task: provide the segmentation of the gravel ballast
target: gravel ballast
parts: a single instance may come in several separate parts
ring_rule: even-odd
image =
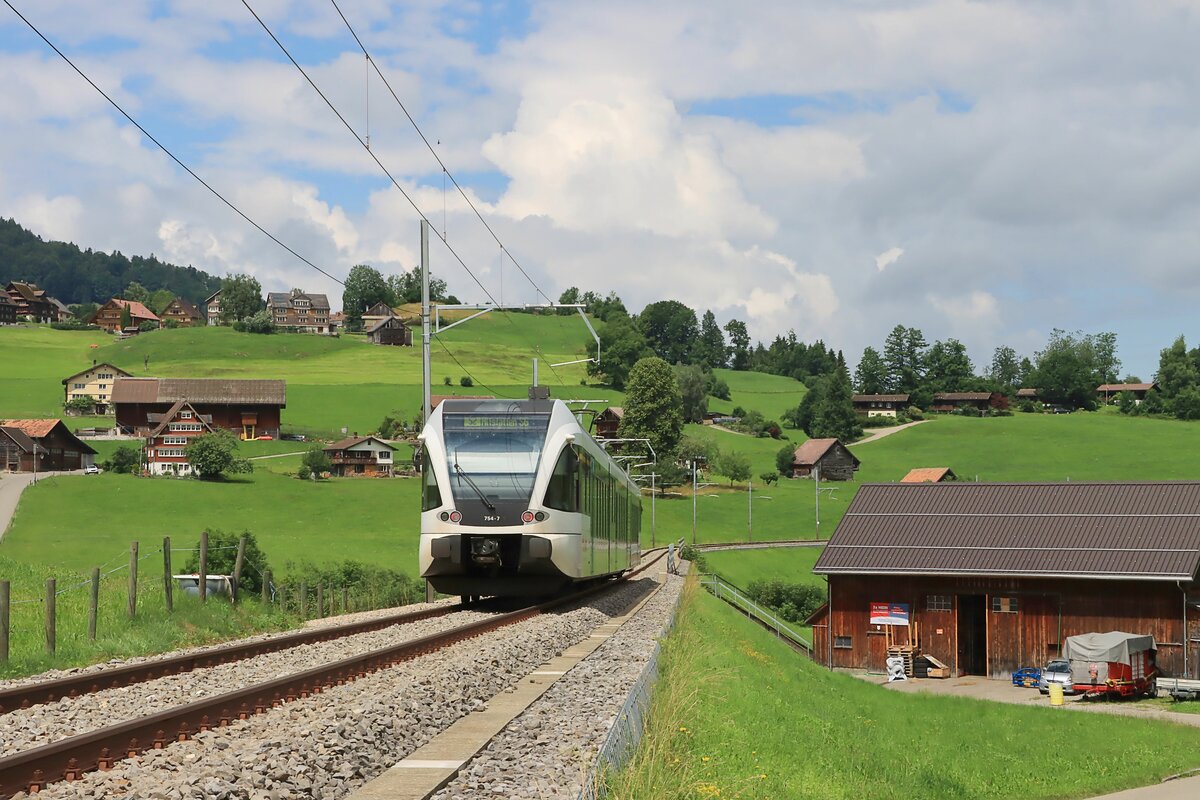
[[[485,612],[465,611],[338,639],[299,646],[242,660],[187,672],[14,711],[0,716],[0,757],[117,723],[304,670],[364,652],[442,632],[458,626],[493,616]]]
[[[666,584],[603,645],[557,680],[546,693],[501,731],[433,800],[467,800],[475,798],[577,798],[599,751],[626,697],[652,656],[658,639],[665,634],[682,590],[684,578],[670,574]]]
[[[88,774],[77,782],[52,784],[38,798],[104,798],[118,796],[179,799],[186,798],[340,798],[400,760],[461,717],[479,708],[550,658],[587,637],[595,627],[623,611],[653,586],[653,580],[643,579],[625,584],[570,610],[541,615],[272,710],[264,714],[119,763],[109,772]]]

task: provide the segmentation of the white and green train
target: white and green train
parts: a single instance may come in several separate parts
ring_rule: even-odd
[[[420,572],[438,592],[468,596],[531,596],[555,593],[576,583],[621,573],[637,564],[640,548],[641,501],[639,488],[618,464],[586,431],[565,403],[559,400],[445,400],[433,411],[421,435],[422,494]]]

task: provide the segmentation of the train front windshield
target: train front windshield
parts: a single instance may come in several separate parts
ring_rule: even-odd
[[[549,422],[549,413],[448,413],[443,415],[443,434],[453,497],[458,503],[481,502],[528,501],[531,496]]]

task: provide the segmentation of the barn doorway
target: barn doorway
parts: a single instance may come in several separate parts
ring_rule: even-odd
[[[985,595],[957,595],[958,608],[957,619],[958,663],[957,667],[959,675],[985,675],[987,667],[986,610]]]

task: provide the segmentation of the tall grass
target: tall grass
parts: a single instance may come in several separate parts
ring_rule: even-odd
[[[686,594],[677,626],[666,641],[648,729],[639,752],[625,771],[609,778],[608,785],[619,800],[734,797],[751,798],[996,798],[1006,800],[1085,797],[1151,783],[1200,765],[1200,730],[1182,725],[1040,707],[1025,707],[963,698],[893,692],[850,676],[832,673],[800,656],[705,592]]]

